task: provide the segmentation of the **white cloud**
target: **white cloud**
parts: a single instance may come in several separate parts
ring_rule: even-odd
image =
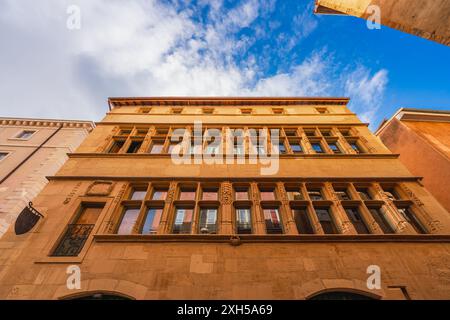
[[[3,101],[0,105],[0,114],[7,115],[38,117],[54,117],[100,119],[106,111],[106,100],[108,96],[159,96],[166,95],[207,96],[250,95],[277,96],[294,95],[303,96],[328,95],[345,92],[355,97],[367,106],[376,106],[387,82],[387,71],[381,70],[372,77],[364,67],[359,67],[346,79],[336,79],[336,67],[323,49],[312,53],[304,61],[294,65],[287,71],[267,75],[265,57],[248,54],[248,50],[258,39],[254,36],[236,36],[242,28],[254,28],[256,34],[263,34],[264,30],[257,23],[258,18],[270,17],[270,13],[275,7],[275,1],[242,0],[232,9],[225,9],[221,0],[201,0],[200,5],[209,7],[208,20],[199,19],[199,9],[195,10],[181,0],[179,5],[147,0],[120,1],[114,0],[40,0],[2,0],[0,14],[0,36],[8,45],[0,49],[0,95]],[[311,34],[318,24],[304,13],[297,16],[294,22],[299,26],[294,42]],[[67,8],[71,4],[79,5],[81,12],[81,31],[71,31],[66,28]]]

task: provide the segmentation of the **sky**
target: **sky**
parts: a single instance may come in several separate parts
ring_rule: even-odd
[[[100,121],[107,110],[107,97],[122,96],[339,96],[352,98],[349,107],[375,129],[384,118],[390,118],[398,108],[402,107],[450,110],[450,48],[446,46],[386,27],[370,31],[365,20],[347,16],[318,16],[313,14],[314,0],[246,0],[238,1],[216,0],[185,0],[163,1],[139,0],[0,0],[0,116],[75,119]],[[69,28],[73,25],[74,13],[79,12],[79,28]]]

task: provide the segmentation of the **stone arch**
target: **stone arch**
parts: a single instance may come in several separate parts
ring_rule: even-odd
[[[310,281],[298,288],[297,293],[297,298],[309,299],[313,298],[319,295],[333,292],[337,292],[346,293],[364,296],[368,298],[374,299],[378,300],[386,298],[385,292],[382,288],[378,290],[371,290],[367,288],[366,282],[356,279],[352,280],[344,279],[315,279],[317,280]]]
[[[113,279],[94,279],[88,280],[81,281],[81,288],[72,290],[68,289],[66,285],[59,286],[52,299],[75,299],[99,294],[115,296],[119,298],[136,300],[145,299],[148,288],[145,286],[130,281]]]

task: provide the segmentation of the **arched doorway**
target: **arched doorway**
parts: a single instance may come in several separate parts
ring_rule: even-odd
[[[328,292],[323,292],[313,296],[308,299],[309,300],[378,300],[374,298],[360,293],[341,291],[326,291]]]
[[[64,300],[133,300],[133,299],[124,295],[119,294],[115,293],[103,292],[92,292],[81,295],[78,295],[64,298]]]

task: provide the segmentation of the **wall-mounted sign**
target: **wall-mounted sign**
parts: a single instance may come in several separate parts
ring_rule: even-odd
[[[39,220],[39,219],[44,216],[36,210],[32,205],[32,201],[31,203],[30,201],[28,206],[24,208],[16,220],[15,225],[15,234],[18,235],[24,234],[28,232],[36,225]]]

